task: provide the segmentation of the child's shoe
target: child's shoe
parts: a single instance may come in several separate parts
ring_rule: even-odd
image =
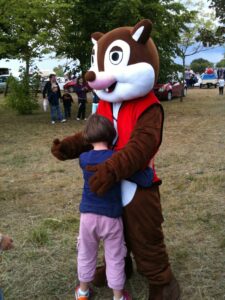
[[[79,292],[80,286],[77,286],[75,289],[75,300],[89,300],[90,298],[90,291],[89,289],[85,295],[81,295]]]

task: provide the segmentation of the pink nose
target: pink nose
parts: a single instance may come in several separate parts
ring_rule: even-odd
[[[85,80],[91,82],[95,80],[96,79],[96,75],[94,71],[87,71],[85,75]]]
[[[108,88],[113,84],[117,81],[116,80],[115,76],[109,73],[104,71],[95,73],[94,71],[88,71],[85,75],[85,79],[87,80],[88,84],[91,88],[96,90],[100,90]]]

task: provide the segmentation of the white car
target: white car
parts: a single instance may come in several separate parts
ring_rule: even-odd
[[[10,75],[0,75],[0,92],[4,92],[6,87],[7,80],[9,76]]]
[[[209,73],[211,74],[205,73],[201,75],[202,82],[200,84],[200,88],[206,87],[209,88],[212,86],[215,88],[217,88],[218,84],[218,79],[216,74],[214,73]]]
[[[202,78],[198,75],[199,76],[195,76],[197,77],[197,81],[194,85],[194,87],[200,87],[200,86],[202,83]]]

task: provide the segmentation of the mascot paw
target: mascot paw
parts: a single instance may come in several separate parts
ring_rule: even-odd
[[[107,285],[106,272],[106,267],[104,266],[99,266],[101,267],[97,267],[95,273],[94,278],[92,282],[96,287],[100,287],[105,286]]]
[[[60,140],[57,138],[53,140],[53,145],[54,145],[56,146],[60,144]]]
[[[58,139],[54,139],[53,142],[51,149],[52,154],[57,158],[60,160],[66,160],[67,158],[67,154],[66,156],[67,150],[67,145],[64,143],[60,142],[60,140]]]
[[[116,181],[116,177],[113,171],[108,165],[104,164],[99,164],[101,165],[91,166],[87,166],[86,169],[88,171],[95,172],[95,174],[90,178],[89,183],[92,192],[93,192],[100,196],[104,195],[113,185]]]

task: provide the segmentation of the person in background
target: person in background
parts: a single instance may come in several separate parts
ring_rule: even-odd
[[[43,103],[46,99],[46,95],[50,105],[51,123],[54,124],[55,124],[55,113],[57,113],[59,121],[64,122],[66,121],[62,116],[59,103],[59,99],[61,99],[61,92],[58,84],[56,80],[56,75],[54,74],[50,74],[49,77],[49,81],[47,81],[44,87],[43,92]],[[54,88],[54,93],[53,91]]]
[[[95,92],[96,91],[92,90],[93,97],[92,108],[92,114],[94,114],[97,110],[98,104],[100,99],[99,98]]]
[[[43,99],[46,99],[46,95],[48,99],[48,97],[49,97],[52,92],[52,86],[53,84],[58,86],[58,97],[61,98],[61,92],[58,84],[56,80],[56,75],[54,74],[50,74],[49,77],[49,81],[47,81],[45,85],[42,93],[43,95]]]
[[[2,251],[13,249],[12,248],[14,247],[12,238],[9,236],[8,235],[4,235],[0,233],[0,256]],[[0,287],[0,300],[3,300],[3,293]]]
[[[223,95],[224,90],[225,80],[222,78],[221,77],[218,81],[219,85],[219,95]]]
[[[86,109],[87,95],[88,89],[86,85],[85,85],[82,77],[79,77],[77,80],[77,84],[75,87],[75,93],[77,94],[78,98],[78,105],[79,105],[78,109],[77,118],[75,119],[79,120],[81,119],[86,120],[85,113],[86,115]]]
[[[187,87],[191,86],[190,85],[190,69],[185,69],[185,79]]]
[[[66,121],[67,120],[63,118],[60,107],[59,99],[59,95],[58,91],[59,89],[58,85],[57,85],[53,83],[52,85],[51,92],[48,97],[48,100],[50,105],[51,123],[54,125],[57,119],[62,123]]]
[[[67,92],[63,94],[62,98],[64,109],[65,119],[67,119],[71,117],[71,105],[72,107],[73,100],[72,96]]]

